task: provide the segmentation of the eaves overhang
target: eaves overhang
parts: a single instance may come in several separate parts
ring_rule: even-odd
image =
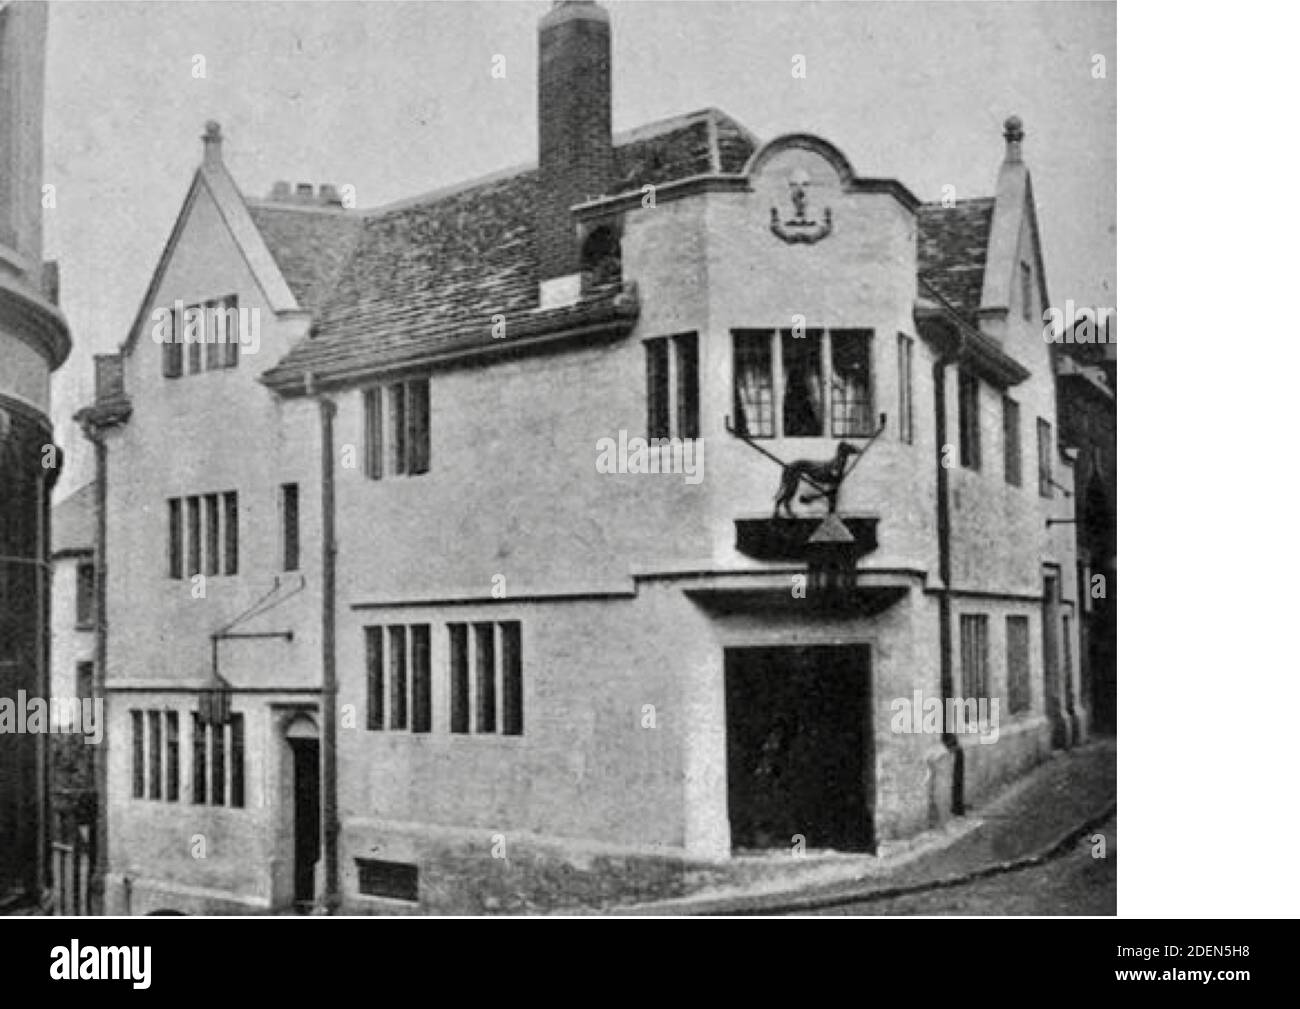
[[[914,315],[920,332],[933,338],[936,325],[946,335],[945,348],[957,361],[997,387],[1006,389],[1030,378],[1031,371],[1004,351],[997,342],[983,333],[970,322],[922,278],[917,278],[923,297],[919,299],[914,307]]]
[[[333,365],[327,360],[313,362],[308,355],[298,362],[287,359],[263,374],[259,380],[284,397],[308,395],[308,375],[315,390],[340,388],[400,373],[482,365],[563,349],[579,341],[586,343],[620,339],[629,335],[639,319],[640,306],[635,284],[626,282],[618,290],[572,306],[545,311],[522,312],[506,318],[506,336],[498,338],[477,324],[471,337],[457,337],[454,330],[443,339],[434,340],[405,352],[362,363],[349,362]]]

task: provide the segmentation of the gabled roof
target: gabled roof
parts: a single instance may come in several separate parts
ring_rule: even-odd
[[[533,234],[538,172],[531,165],[364,213],[352,253],[317,312],[313,332],[262,377],[268,385],[286,392],[298,390],[307,371],[326,384],[341,377],[412,366],[474,346],[492,344],[494,316],[502,316],[511,339],[544,324],[580,324],[626,310],[613,308],[617,290],[596,290],[562,314],[538,313],[538,276]],[[738,173],[754,150],[754,140],[736,121],[711,109],[646,126],[615,137],[616,193],[709,173]],[[263,234],[279,263],[294,261],[297,253],[280,247],[288,232],[283,223],[269,218]],[[303,266],[305,276],[329,271]],[[254,220],[266,211],[261,203],[254,208]]]
[[[957,201],[952,207],[937,203],[924,203],[917,211],[918,237],[918,274],[954,308],[966,317],[973,318],[980,307],[988,246],[995,200],[990,197]]]
[[[241,194],[219,157],[205,156],[204,161],[196,171],[136,316],[122,346],[122,352],[127,355],[132,351],[147,320],[156,307],[156,296],[173,254],[200,193],[207,192],[214,202],[221,217],[273,311],[280,312],[296,310],[299,305],[271,253]]]
[[[51,509],[51,555],[55,557],[68,553],[94,551],[96,530],[95,499],[95,487],[93,483],[87,483]]]
[[[503,320],[509,337],[541,332],[558,325],[586,325],[630,314],[628,297],[616,308],[617,290],[600,288],[559,313],[538,311],[538,279],[533,229],[537,182],[536,166],[526,165],[361,213],[250,201],[248,211],[298,301],[315,315],[312,333],[262,376],[267,385],[289,395],[303,390],[307,372],[325,384],[414,367],[493,346],[493,324]],[[713,108],[691,114],[650,124],[614,137],[617,180],[609,196],[700,176],[741,175],[760,145],[741,124]],[[918,274],[948,310],[977,327],[996,201],[995,197],[917,205]]]

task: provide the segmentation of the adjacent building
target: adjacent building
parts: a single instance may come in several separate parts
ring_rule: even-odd
[[[540,22],[539,162],[370,211],[345,210],[334,186],[278,186],[268,200],[244,197],[223,163],[221,127],[207,124],[203,158],[121,353],[100,360],[96,403],[81,416],[105,453],[106,681],[109,713],[108,910],[135,914],[167,909],[257,913],[313,905],[387,911],[470,907],[496,886],[638,860],[708,858],[793,844],[867,852],[946,820],[1089,731],[1080,682],[1073,512],[1074,453],[1061,447],[1053,347],[1040,337],[1048,290],[1020,121],[1008,119],[992,196],[946,205],[923,203],[899,181],[862,175],[829,140],[799,133],[764,142],[714,108],[611,135],[609,17],[597,4],[559,3]],[[845,460],[832,519],[817,467],[780,517],[772,508],[785,463]],[[978,726],[900,720],[931,702],[984,701]]]
[[[1074,522],[1077,535],[1078,582],[1082,609],[1080,622],[1083,686],[1096,732],[1113,733],[1117,730],[1116,572],[1117,438],[1117,363],[1114,325],[1104,328],[1105,342],[1065,344],[1057,360],[1058,396],[1063,441],[1077,452]]]
[[[87,484],[67,496],[52,509],[51,546],[51,695],[60,699],[93,697],[95,633],[95,569],[96,515],[94,485]],[[60,717],[66,717],[70,711],[65,707],[60,710]]]
[[[49,501],[61,463],[50,420],[50,373],[63,363],[71,348],[67,324],[57,305],[57,274],[53,263],[42,263],[44,54],[47,11],[44,3],[0,3],[0,702],[8,702],[0,712],[0,901],[39,898],[47,880],[43,859],[46,825],[46,733],[19,731],[18,717],[26,721],[26,700],[47,697],[49,690]]]

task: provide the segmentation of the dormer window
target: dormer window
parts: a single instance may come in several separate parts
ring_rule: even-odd
[[[602,225],[591,232],[583,243],[581,254],[581,267],[587,287],[598,286],[619,281],[622,275],[621,266],[621,252],[619,238],[613,226]]]

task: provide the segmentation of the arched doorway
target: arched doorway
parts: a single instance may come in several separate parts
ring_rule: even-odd
[[[301,911],[309,910],[314,903],[316,867],[320,857],[321,837],[319,729],[315,720],[308,714],[299,712],[287,718],[283,735],[290,751],[292,784],[290,800],[292,812],[293,896],[295,906]]]

